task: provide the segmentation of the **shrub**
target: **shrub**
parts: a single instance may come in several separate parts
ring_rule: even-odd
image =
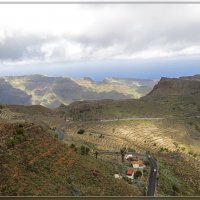
[[[128,152],[135,152],[135,149],[131,148],[128,148]]]
[[[14,139],[16,142],[17,143],[23,143],[21,142],[25,141],[25,136],[23,135],[17,134],[19,135],[15,135]]]
[[[164,152],[164,151],[168,152],[169,150],[166,148],[161,147],[159,151],[160,152]],[[179,150],[178,148],[177,151]]]
[[[148,172],[145,168],[143,171],[143,175],[146,176],[148,175]]]
[[[58,133],[54,134],[54,138],[58,139],[58,134],[56,134]]]
[[[79,129],[77,133],[80,134],[84,134],[85,130],[83,129]]]
[[[26,140],[26,136],[24,134],[24,130],[21,128],[17,128],[16,130],[16,134],[14,136],[14,143],[17,144],[21,143]]]
[[[149,166],[150,164],[148,160],[145,160],[144,163],[145,166]]]
[[[20,128],[17,128],[16,131],[17,135],[24,135],[24,130]]]
[[[19,124],[19,128],[23,128],[23,124]]]
[[[85,155],[85,146],[81,146],[81,155]]]
[[[0,109],[3,109],[3,107],[4,106],[0,105]]]
[[[81,147],[80,151],[81,155],[88,155],[90,150],[88,147],[82,146]]]
[[[88,155],[90,150],[87,146],[85,149],[86,156],[87,155]]]
[[[140,171],[136,171],[134,174],[134,179],[137,179],[142,176],[142,172]]]
[[[13,138],[10,138],[7,142],[7,147],[10,148],[14,148],[15,144],[15,142]]]
[[[181,150],[184,151],[185,149],[185,147],[181,147]]]
[[[75,148],[76,147],[75,144],[72,143],[70,146],[70,148]]]
[[[100,138],[104,138],[103,134],[102,134],[98,137]]]

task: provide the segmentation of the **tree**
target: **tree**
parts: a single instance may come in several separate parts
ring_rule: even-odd
[[[90,150],[88,147],[85,147],[85,154],[88,155]]]
[[[81,146],[81,155],[88,155],[90,150],[90,148],[89,147]]]
[[[95,152],[96,158],[97,160],[98,155],[98,151]]]
[[[81,155],[85,155],[85,147],[83,146],[81,146]]]
[[[140,171],[136,171],[134,174],[134,179],[137,179],[142,176],[142,172]]]
[[[86,131],[83,129],[79,129],[77,133],[80,134],[82,134]]]
[[[122,162],[124,162],[125,150],[125,148],[121,149],[120,148],[121,158],[122,158]]]

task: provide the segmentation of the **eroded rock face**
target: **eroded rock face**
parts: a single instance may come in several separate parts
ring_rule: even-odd
[[[148,95],[153,96],[169,96],[173,95],[178,96],[199,95],[200,95],[200,75],[196,75],[196,76],[187,77],[175,78],[168,78],[162,77],[160,81],[159,81],[157,85],[155,85],[153,89]]]

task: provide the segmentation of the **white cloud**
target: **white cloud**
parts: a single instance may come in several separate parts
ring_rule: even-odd
[[[7,64],[45,62],[49,63],[54,62],[91,60],[98,59],[116,59],[153,58],[177,56],[183,56],[200,55],[200,4],[192,5],[169,5],[146,5],[142,4],[118,5],[69,5],[71,4],[61,5],[50,4],[43,5],[39,4],[33,5],[10,4],[8,5],[1,5],[0,10],[0,61]]]

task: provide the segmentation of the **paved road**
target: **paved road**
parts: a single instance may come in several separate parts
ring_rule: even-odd
[[[125,121],[140,120],[157,120],[172,119],[188,119],[193,118],[197,117],[195,118],[200,118],[200,116],[198,115],[193,115],[195,116],[190,116],[180,117],[176,116],[168,117],[139,117],[123,118],[113,119],[99,120],[102,122],[108,122],[121,121]]]
[[[151,157],[150,159],[149,157],[150,165],[150,171],[149,180],[147,192],[147,196],[154,196],[156,184],[157,170],[157,163],[155,159],[156,158]]]
[[[114,119],[100,120],[102,122],[106,122],[119,121],[123,121],[138,120],[162,120],[166,118],[162,118],[158,117],[160,118],[156,118],[144,117],[146,118],[142,117],[133,117],[131,118],[124,118]]]

